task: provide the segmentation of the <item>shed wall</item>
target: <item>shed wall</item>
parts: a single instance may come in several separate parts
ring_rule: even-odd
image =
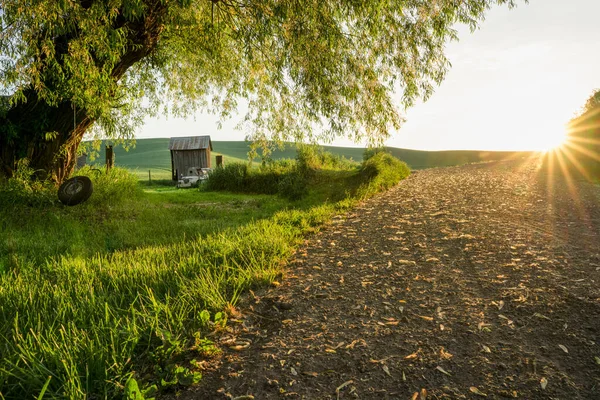
[[[210,149],[201,149],[199,150],[172,150],[171,152],[173,172],[172,170],[173,180],[177,180],[181,174],[187,174],[188,169],[193,167],[206,168],[211,168],[210,155]]]

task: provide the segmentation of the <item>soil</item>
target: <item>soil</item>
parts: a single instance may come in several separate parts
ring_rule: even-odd
[[[240,304],[240,317],[229,321],[230,330],[218,339],[224,348],[222,356],[207,365],[200,385],[176,394],[177,399],[481,399],[600,399],[600,186],[542,174],[535,160],[519,160],[418,171],[390,191],[365,202],[345,216],[338,217],[298,251],[280,285],[247,296]]]

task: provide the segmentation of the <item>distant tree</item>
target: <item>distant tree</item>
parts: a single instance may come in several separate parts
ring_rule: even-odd
[[[593,91],[593,92],[587,100],[582,109],[581,115],[595,110],[597,111],[600,106],[600,89],[597,89]]]
[[[587,100],[578,115],[570,121],[565,151],[570,153],[570,157],[566,157],[567,161],[573,163],[577,163],[580,168],[574,168],[574,172],[581,172],[582,167],[587,178],[591,177],[600,178],[600,90],[596,89]]]
[[[395,90],[401,93],[403,106],[411,106],[416,99],[430,96],[434,86],[442,81],[449,66],[443,51],[448,40],[457,37],[453,25],[459,21],[474,28],[492,4],[507,4],[513,7],[516,0],[212,0],[0,0],[0,92],[8,102],[0,102],[0,174],[10,177],[18,159],[29,158],[31,166],[60,182],[72,171],[77,149],[85,133],[95,123],[107,137],[130,137],[145,115],[168,111],[183,115],[205,107],[226,119],[243,99],[249,106],[244,122],[253,127],[249,138],[257,140],[300,140],[329,139],[342,136],[379,143],[401,124],[401,117],[391,97]]]

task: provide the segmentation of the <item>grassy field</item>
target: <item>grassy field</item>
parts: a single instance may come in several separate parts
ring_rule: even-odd
[[[169,139],[165,138],[158,139],[137,139],[135,148],[127,151],[120,147],[115,148],[115,159],[116,165],[135,171],[136,175],[143,180],[148,180],[148,170],[150,170],[152,179],[170,179],[171,164],[168,147]],[[466,164],[470,163],[528,156],[532,152],[502,152],[480,151],[424,151],[393,148],[387,148],[393,155],[407,163],[411,169],[419,169]],[[214,155],[223,155],[225,163],[248,161],[249,143],[242,141],[213,141],[213,165],[215,165]],[[360,162],[363,158],[364,148],[324,146],[325,150],[333,154]],[[272,155],[272,159],[294,158],[296,154],[296,146],[288,143],[283,150],[276,150]],[[104,165],[104,154],[102,150],[100,157],[93,162]]]
[[[136,177],[117,167],[107,174],[90,169],[79,171],[94,181],[94,193],[88,202],[75,207],[64,207],[56,202],[54,189],[16,178],[0,187],[0,245],[0,333],[3,343],[0,365],[0,399],[62,399],[123,398],[139,400],[153,395],[197,382],[202,376],[195,363],[220,351],[207,335],[216,330],[224,329],[241,293],[249,288],[272,283],[281,276],[286,262],[304,235],[317,229],[335,214],[346,210],[357,201],[389,187],[408,175],[407,166],[382,152],[360,165],[340,161],[336,157],[307,156],[303,162],[279,163],[250,170],[232,165],[221,172],[231,174],[240,191],[249,186],[245,182],[271,183],[277,194],[250,194],[141,185]],[[290,185],[301,185],[298,191],[290,190]]]

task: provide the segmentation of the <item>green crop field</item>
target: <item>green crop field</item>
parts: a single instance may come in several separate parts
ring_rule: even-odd
[[[171,179],[171,174],[170,154],[168,148],[169,138],[159,138],[157,139],[138,139],[134,148],[127,151],[121,147],[115,147],[115,164],[135,172],[140,179],[148,179],[148,171],[150,171],[152,179]],[[395,148],[391,147],[387,149],[396,157],[407,163],[411,169],[421,169],[435,167],[449,166],[519,157],[526,157],[532,154],[531,152],[472,151],[468,150],[448,151],[423,151]],[[225,163],[238,162],[244,162],[248,160],[249,143],[244,141],[213,141],[213,165],[215,165],[214,156],[223,155]],[[364,148],[324,146],[325,150],[333,154],[357,161],[362,161]],[[270,158],[276,159],[296,157],[296,149],[294,144],[287,144],[284,149],[274,151]],[[98,158],[91,163],[104,165],[104,148]]]

